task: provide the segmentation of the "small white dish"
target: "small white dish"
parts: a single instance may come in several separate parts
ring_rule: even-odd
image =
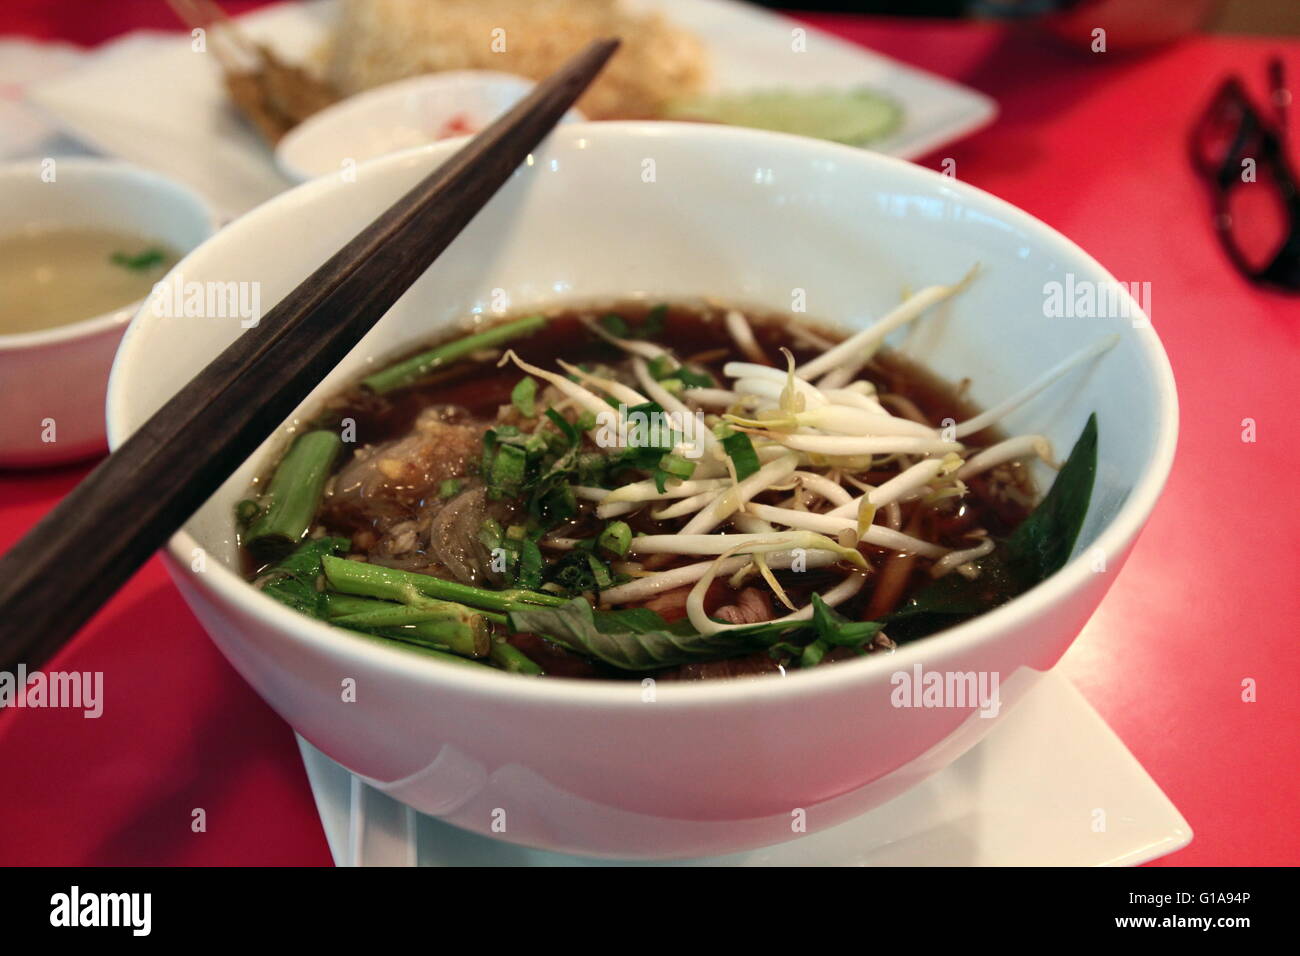
[[[388,84],[351,96],[317,113],[289,132],[276,147],[275,158],[281,173],[296,182],[338,172],[370,159],[444,139],[477,133],[526,96],[536,86],[531,80],[512,74],[492,71],[464,70],[418,76]],[[581,112],[571,108],[561,123],[584,121]]]
[[[195,52],[188,36],[134,32],[95,51],[83,67],[28,88],[27,96],[65,130],[100,150],[161,171],[203,192],[228,219],[242,214],[287,188],[289,181],[279,172],[265,143],[231,105],[211,53]],[[655,11],[700,37],[710,58],[713,93],[780,87],[795,89],[868,87],[894,99],[904,109],[904,121],[892,135],[872,146],[874,151],[907,159],[920,157],[993,121],[997,104],[984,94],[772,12],[735,0],[636,0],[636,9]],[[238,18],[241,30],[295,62],[307,62],[328,36],[337,11],[335,0],[277,4]]]
[[[0,335],[0,467],[40,467],[81,459],[106,448],[104,405],[109,373],[118,344],[140,301],[133,301],[101,315],[39,331]],[[157,174],[114,161],[91,158],[60,158],[17,162],[0,166],[0,208],[5,212],[0,234],[9,235],[35,228],[82,228],[120,231],[165,243],[183,255],[216,232],[215,214],[197,194]]]
[[[1013,714],[975,748],[941,772],[880,807],[833,828],[746,853],[658,862],[650,865],[731,866],[1042,866],[1136,865],[1176,851],[1191,842],[1193,832],[1176,808],[1070,681],[1052,671],[1029,693]],[[331,853],[338,866],[581,866],[644,865],[644,861],[606,860],[529,849],[474,834],[412,810],[356,777],[299,737],[298,742]]]

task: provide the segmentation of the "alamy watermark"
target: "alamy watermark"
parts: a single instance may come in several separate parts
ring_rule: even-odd
[[[943,708],[966,709],[978,709],[981,717],[996,717],[1001,705],[999,693],[1000,675],[995,671],[927,671],[917,662],[910,671],[900,670],[891,675],[890,682],[893,687],[890,696],[891,705],[897,708],[912,708],[935,709]]]
[[[260,281],[186,281],[182,273],[174,272],[153,286],[150,308],[155,316],[170,318],[239,318],[242,328],[257,327],[262,315]]]
[[[669,411],[631,409],[621,404],[617,410],[612,408],[597,415],[594,439],[598,446],[604,448],[675,448],[683,457],[694,459],[701,457],[704,451],[703,434],[707,429],[702,412],[688,413]]]
[[[149,936],[151,931],[151,893],[145,892],[100,893],[84,892],[74,884],[67,893],[54,893],[50,899],[51,911],[49,919],[51,927],[67,928],[86,927],[113,927],[130,928],[133,936]]]
[[[1111,280],[1100,282],[1078,278],[1072,273],[1066,273],[1063,281],[1055,280],[1045,283],[1042,290],[1044,316],[1050,318],[1118,318],[1129,319],[1135,328],[1148,324],[1152,307],[1150,282],[1122,282]]]
[[[90,672],[35,671],[29,674],[26,665],[19,663],[15,672],[0,671],[0,709],[9,707],[37,709],[53,708],[64,709],[82,709],[84,718],[93,719],[100,717],[103,711],[103,672],[96,671]]]

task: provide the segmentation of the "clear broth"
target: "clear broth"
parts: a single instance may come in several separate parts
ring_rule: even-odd
[[[146,296],[153,286],[179,258],[175,250],[165,244],[136,235],[110,230],[78,229],[47,229],[0,237],[0,335],[40,331],[89,319],[128,305]]]

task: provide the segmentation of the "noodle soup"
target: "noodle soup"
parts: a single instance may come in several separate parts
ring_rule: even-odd
[[[367,639],[393,641],[450,663],[536,675],[616,679],[697,679],[784,673],[891,650],[1005,602],[1055,570],[1037,558],[1046,540],[1067,555],[1086,506],[1091,477],[1086,435],[1071,458],[1068,508],[1055,501],[1037,521],[1029,520],[1039,497],[1024,462],[1036,456],[1055,464],[1053,450],[1041,436],[1004,437],[994,426],[1011,406],[981,413],[964,400],[965,385],[945,383],[882,345],[884,334],[923,311],[928,302],[908,300],[885,326],[849,337],[789,317],[695,303],[628,302],[519,317],[400,360],[332,399],[238,510],[247,574],[267,595]]]

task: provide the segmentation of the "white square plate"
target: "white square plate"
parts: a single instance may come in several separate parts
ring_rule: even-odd
[[[167,174],[204,193],[225,216],[236,217],[291,185],[274,167],[270,150],[231,108],[215,64],[210,56],[192,51],[188,36],[137,32],[106,45],[79,69],[28,88],[28,98],[67,131],[97,149]],[[737,0],[634,0],[636,8],[661,10],[671,21],[702,37],[711,57],[714,89],[731,90],[765,87],[870,87],[895,98],[903,107],[905,119],[898,130],[873,148],[903,158],[914,158],[987,124],[996,114],[996,104],[985,95]],[[335,11],[332,0],[272,6],[240,18],[247,32],[292,60],[306,60],[325,38]],[[792,30],[806,30],[806,50],[792,53]]]
[[[1175,851],[1191,841],[1190,827],[1158,786],[1071,683],[1049,672],[981,743],[942,772],[866,815],[797,840],[741,854],[651,864],[704,866],[1057,865],[1068,866],[1135,865]],[[596,860],[530,849],[473,834],[420,814],[361,781],[299,737],[299,743],[331,853],[340,866],[586,866],[631,865],[625,861]]]

